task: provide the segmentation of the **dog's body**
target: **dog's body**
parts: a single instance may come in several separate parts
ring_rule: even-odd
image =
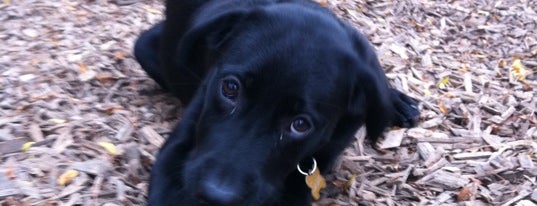
[[[353,135],[360,126],[365,125],[369,139],[375,141],[388,126],[412,126],[417,120],[418,112],[414,101],[389,86],[374,51],[365,38],[351,27],[337,19],[332,13],[315,3],[304,0],[167,0],[166,20],[141,35],[135,46],[135,55],[145,71],[163,87],[178,96],[187,107],[181,121],[162,148],[153,167],[149,191],[149,205],[309,205],[312,199],[303,177],[296,169],[298,162],[304,168],[310,167],[312,158],[316,159],[321,173],[328,173],[338,155],[353,139]]]

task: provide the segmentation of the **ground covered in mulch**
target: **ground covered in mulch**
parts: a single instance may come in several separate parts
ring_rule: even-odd
[[[423,0],[393,1],[385,0],[375,1],[325,0],[320,2],[361,30],[372,42],[393,85],[421,102],[422,116],[417,129],[392,129],[374,149],[363,143],[363,130],[356,133],[357,141],[346,150],[333,175],[329,176],[329,185],[316,205],[356,205],[360,203],[374,205],[537,205],[537,99],[536,95],[537,79],[537,2],[530,0],[469,0],[435,1]],[[132,47],[137,34],[162,18],[162,3],[158,1],[126,0],[49,1],[42,0],[3,1],[0,6],[0,205],[144,205],[149,169],[157,150],[181,115],[180,103],[163,92],[143,72],[132,57]]]

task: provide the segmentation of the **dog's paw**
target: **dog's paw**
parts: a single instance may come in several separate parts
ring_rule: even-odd
[[[406,95],[395,89],[391,89],[391,94],[392,102],[396,111],[395,118],[394,116],[393,126],[408,128],[416,126],[419,120],[420,113],[419,111],[417,102],[413,99]]]

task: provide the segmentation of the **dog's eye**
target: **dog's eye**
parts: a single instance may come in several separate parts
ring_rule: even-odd
[[[239,81],[235,78],[227,78],[222,81],[221,90],[221,92],[224,97],[233,101],[235,101],[239,94],[240,86],[240,85]]]
[[[310,130],[311,130],[312,126],[312,125],[309,119],[306,117],[299,116],[293,120],[290,126],[290,130],[292,135],[301,136],[307,135]]]

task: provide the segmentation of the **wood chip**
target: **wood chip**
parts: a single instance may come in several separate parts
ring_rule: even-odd
[[[429,143],[427,142],[421,142],[417,144],[417,148],[418,152],[423,160],[427,160],[435,151],[434,147]]]
[[[20,137],[22,138],[17,138],[10,140],[2,142],[0,142],[0,154],[3,155],[16,152],[20,152],[22,150],[22,146],[26,143],[30,141],[31,141],[31,139],[24,137]]]
[[[20,192],[15,186],[12,181],[7,179],[5,175],[0,175],[0,199],[3,199],[7,197],[12,196],[19,194],[20,194]]]
[[[41,132],[41,128],[37,124],[33,123],[34,124],[30,124],[29,131],[30,129],[30,136],[35,142],[39,142],[44,140],[44,136],[42,130]]]
[[[160,148],[164,142],[164,138],[155,131],[150,127],[148,126],[146,126],[141,129],[141,133],[146,140],[155,146],[156,146]]]
[[[129,123],[125,123],[119,130],[114,138],[120,141],[120,142],[124,142],[133,137],[131,136],[134,130],[133,125]]]
[[[530,156],[531,155],[520,153],[517,157],[519,163],[522,168],[532,169],[535,168],[534,163]]]
[[[110,163],[107,161],[99,159],[88,160],[90,161],[81,162],[77,162],[73,163],[72,168],[89,174],[96,175],[105,175],[107,171],[108,172],[111,171],[112,167]]]
[[[536,204],[529,200],[522,200],[518,202],[514,205],[517,206],[537,206],[537,204]]]
[[[530,191],[522,190],[524,191],[520,191],[518,195],[510,200],[506,202],[503,204],[501,205],[504,206],[508,206],[513,204],[517,202],[531,194],[531,192]]]
[[[399,129],[395,130],[391,130],[385,134],[385,137],[383,141],[381,142],[379,147],[382,149],[385,149],[398,147],[400,146],[405,134],[406,130],[404,129]]]
[[[468,153],[458,153],[453,155],[454,160],[455,159],[462,160],[472,159],[487,158],[493,154],[492,152],[472,152]]]
[[[457,174],[440,170],[439,170],[434,173],[432,177],[428,183],[438,184],[454,189],[463,187],[464,185],[468,184],[469,180],[468,178],[464,177],[459,174]]]

